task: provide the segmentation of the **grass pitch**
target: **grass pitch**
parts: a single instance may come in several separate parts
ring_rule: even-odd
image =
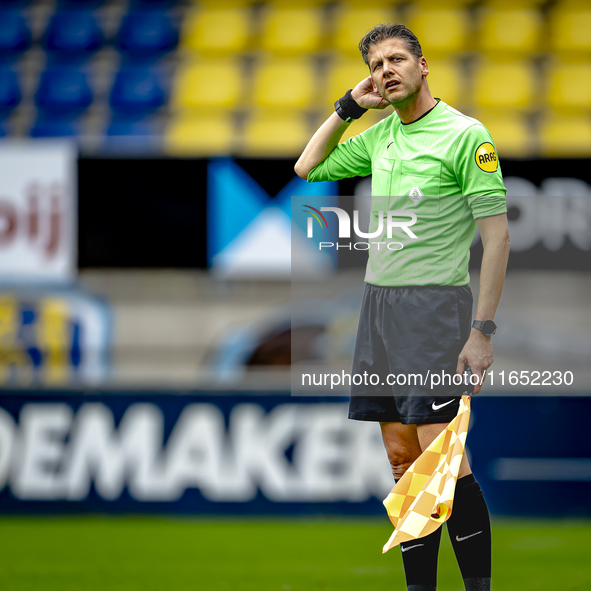
[[[60,517],[36,518],[0,517],[0,583],[2,591],[202,591],[405,591],[400,551],[396,548],[382,557],[381,548],[392,531],[386,519],[249,520],[177,519],[146,517]],[[558,521],[496,520],[493,524],[493,591],[587,591],[591,589],[591,561],[589,557],[591,538],[591,521]],[[461,591],[463,587],[447,534],[443,532],[439,566],[439,591]]]

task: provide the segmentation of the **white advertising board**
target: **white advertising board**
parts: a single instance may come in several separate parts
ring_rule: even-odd
[[[69,282],[74,278],[76,257],[76,167],[77,155],[75,146],[69,142],[50,140],[2,140],[0,144],[0,282]]]

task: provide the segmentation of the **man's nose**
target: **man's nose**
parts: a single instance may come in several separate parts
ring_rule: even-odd
[[[383,66],[383,74],[384,76],[393,74],[394,72],[393,67],[391,63],[385,62]]]

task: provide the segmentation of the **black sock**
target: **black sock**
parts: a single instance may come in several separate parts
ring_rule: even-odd
[[[489,513],[481,488],[474,476],[470,474],[457,481],[452,513],[451,518],[447,521],[449,535],[464,582],[467,591],[489,591],[491,574],[491,533]]]
[[[400,544],[408,589],[408,591],[435,591],[437,580],[437,566],[438,554],[441,536],[441,528],[438,528],[435,532],[425,537],[414,540],[407,541]]]

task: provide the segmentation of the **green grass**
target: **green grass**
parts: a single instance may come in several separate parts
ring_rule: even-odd
[[[0,518],[0,583],[2,591],[101,591],[110,590],[133,591],[315,591],[405,591],[400,551],[396,548],[383,557],[380,550],[392,531],[385,519],[252,520],[174,519],[146,517],[69,517],[27,518]],[[591,521],[496,520],[494,524],[493,587],[494,591],[570,591],[591,589]],[[439,564],[439,591],[461,591],[463,587],[448,537],[444,532]]]

